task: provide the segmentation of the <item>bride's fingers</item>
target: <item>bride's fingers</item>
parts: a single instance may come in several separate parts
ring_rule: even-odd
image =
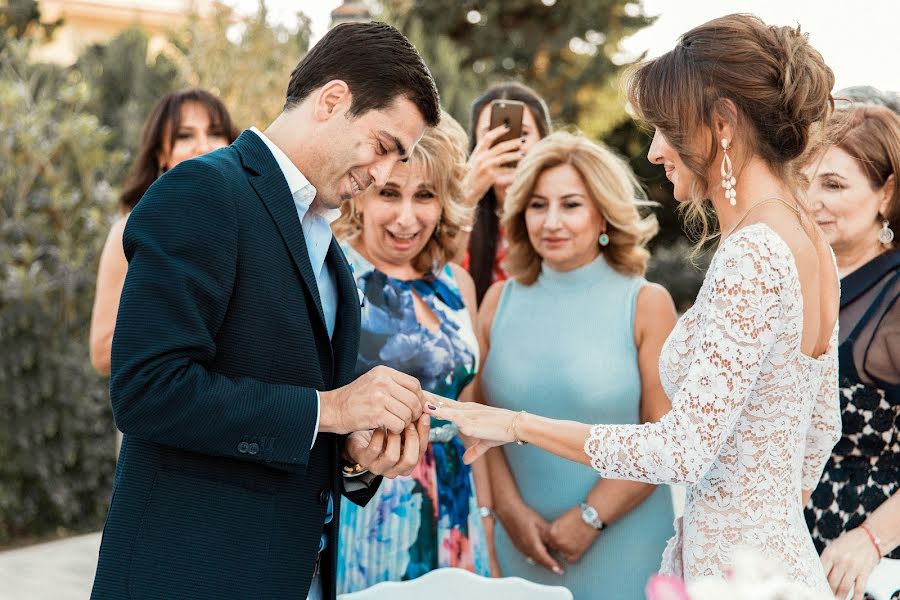
[[[426,399],[426,403],[424,411],[434,417],[445,420],[455,421],[455,417],[462,408],[462,403],[446,398],[437,395],[430,392],[424,391]]]
[[[463,456],[463,460],[465,464],[470,465],[483,455],[492,447],[482,441],[478,441],[467,449]]]

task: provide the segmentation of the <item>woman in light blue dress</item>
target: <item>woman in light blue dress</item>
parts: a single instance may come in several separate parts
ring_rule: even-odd
[[[654,217],[640,218],[635,195],[640,191],[625,163],[605,149],[573,134],[556,133],[537,144],[523,162],[508,197],[522,201],[504,206],[503,226],[509,234],[510,251],[505,265],[512,279],[494,285],[486,294],[478,319],[485,354],[479,389],[488,405],[593,423],[637,423],[660,418],[671,408],[659,382],[657,364],[662,344],[677,319],[669,293],[642,278],[649,255],[643,246],[658,229]],[[488,456],[494,506],[501,525],[495,532],[496,554],[503,574],[570,588],[576,599],[632,600],[643,598],[646,581],[656,570],[667,539],[673,535],[673,512],[669,488],[618,480],[600,479],[593,470],[526,445],[492,449]]]
[[[479,349],[474,330],[475,289],[471,278],[461,267],[447,263],[456,250],[457,235],[471,220],[471,212],[462,205],[461,183],[465,161],[465,135],[460,126],[445,113],[439,126],[428,130],[413,151],[409,162],[397,164],[384,186],[376,186],[349,203],[333,226],[351,267],[361,298],[361,336],[356,370],[359,375],[383,364],[417,378],[424,389],[447,398],[466,398],[479,364]],[[341,509],[337,579],[338,594],[357,591],[384,581],[411,580],[440,567],[458,567],[482,575],[489,575],[488,540],[478,502],[490,504],[485,465],[467,467],[462,460],[464,448],[455,425],[433,419],[428,448],[411,475],[383,480],[376,494],[364,508],[344,500]],[[476,497],[476,481],[479,469],[484,473]]]

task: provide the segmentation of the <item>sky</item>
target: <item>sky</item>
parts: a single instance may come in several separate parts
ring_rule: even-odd
[[[656,22],[624,41],[622,48],[634,57],[646,50],[651,58],[671,49],[680,34],[710,19],[732,12],[751,12],[771,24],[800,25],[835,73],[837,90],[852,85],[871,85],[883,89],[900,91],[900,0],[816,0],[745,0],[738,2],[723,0],[643,0],[646,14],[659,16]],[[299,10],[311,18],[315,41],[328,30],[331,10],[342,3],[338,0],[265,0],[274,18],[285,23],[295,23],[293,15]],[[258,0],[226,0],[240,10],[253,11],[258,4]],[[451,2],[455,0],[433,0]]]

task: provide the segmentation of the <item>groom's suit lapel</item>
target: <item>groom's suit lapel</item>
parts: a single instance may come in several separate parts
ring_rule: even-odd
[[[334,277],[337,290],[338,302],[332,346],[335,363],[335,385],[342,385],[352,380],[355,374],[360,334],[361,310],[362,297],[357,288],[354,275],[337,241],[333,237],[325,260]]]
[[[316,280],[310,261],[301,224],[298,217],[291,193],[283,174],[272,154],[258,135],[249,130],[244,132],[234,143],[240,154],[244,167],[250,172],[249,181],[265,205],[276,225],[300,274],[308,293],[316,308],[317,319],[320,330],[327,340],[328,336]]]

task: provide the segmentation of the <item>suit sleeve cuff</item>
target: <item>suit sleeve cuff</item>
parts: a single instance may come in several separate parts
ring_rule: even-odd
[[[318,391],[316,391],[317,415],[316,422],[310,446],[311,449],[315,444],[317,437],[318,432],[321,413],[321,407],[320,396]]]

